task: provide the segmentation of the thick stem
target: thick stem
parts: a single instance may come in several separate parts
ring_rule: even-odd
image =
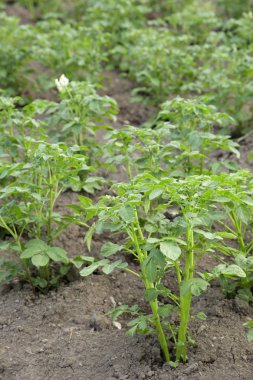
[[[176,353],[176,357],[177,361],[182,360],[185,364],[187,356],[187,331],[189,322],[190,314],[191,301],[192,297],[191,293],[184,295],[180,294],[180,323],[178,335],[178,341]],[[194,250],[193,252],[194,243],[193,232],[190,226],[188,226],[186,235],[187,247],[186,253],[185,272],[185,276],[184,280],[189,280],[193,278],[194,270]]]
[[[154,317],[154,321],[156,328],[158,340],[160,345],[161,349],[164,359],[166,362],[170,362],[170,355],[169,353],[167,341],[161,324],[160,317],[158,313],[158,301],[157,299],[153,300],[155,301],[149,302]]]
[[[167,363],[168,362],[170,361],[170,355],[169,353],[167,341],[161,323],[160,317],[158,311],[158,302],[157,297],[154,301],[150,301],[149,303],[153,314],[154,319],[154,323],[156,327],[156,330],[158,339],[164,359]],[[143,253],[139,245],[138,238],[135,231],[135,227],[132,223],[131,234],[136,250],[138,254],[138,259],[140,263],[141,266],[147,255]],[[147,289],[155,288],[153,283],[148,281],[145,271],[145,270],[142,266],[142,275],[146,290]],[[138,221],[137,226],[137,228],[138,232],[143,239],[143,235]],[[137,217],[137,212],[136,215]]]

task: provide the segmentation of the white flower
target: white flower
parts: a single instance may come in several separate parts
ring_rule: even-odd
[[[69,80],[63,73],[58,80],[57,78],[55,81],[55,83],[57,88],[59,92],[63,92],[69,84]]]

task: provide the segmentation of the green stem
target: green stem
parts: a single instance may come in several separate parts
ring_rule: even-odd
[[[170,362],[170,355],[169,353],[167,341],[161,323],[160,317],[158,311],[158,302],[157,297],[154,301],[150,301],[149,304],[151,308],[153,315],[154,319],[154,323],[156,327],[156,330],[158,339],[164,359],[166,362]],[[137,235],[136,234],[135,227],[133,223],[131,226],[131,235],[138,254],[138,259],[142,268],[142,275],[146,289],[150,289],[155,287],[153,283],[148,281],[145,271],[145,270],[142,266],[143,262],[146,258],[146,254],[144,254],[140,248]],[[138,221],[137,225],[137,229],[140,235],[143,237],[143,235]]]
[[[158,313],[158,301],[157,299],[153,300],[155,301],[149,302],[154,317],[154,321],[156,328],[158,339],[161,349],[164,359],[166,362],[170,362],[170,355],[169,353],[167,341],[161,324],[160,317]],[[146,289],[150,289],[149,285],[150,284],[146,283],[145,284]]]
[[[200,164],[199,169],[199,173],[200,175],[203,174],[204,164],[204,155],[202,151],[201,153]]]
[[[127,165],[127,171],[129,179],[130,180],[132,180],[133,177],[132,174],[131,166],[129,156],[127,149],[125,150],[125,154]]]
[[[237,219],[235,211],[232,211],[231,214],[231,218],[235,226],[237,234],[237,238],[239,247],[243,254],[244,252],[245,254],[245,245],[242,232],[242,227],[241,222]]]
[[[189,322],[191,302],[192,297],[191,293],[184,295],[180,294],[180,323],[178,335],[178,341],[176,353],[176,360],[178,361],[182,360],[185,364],[187,357],[187,331]],[[194,268],[194,253],[193,249],[194,245],[194,241],[193,232],[190,226],[188,226],[186,235],[187,247],[186,253],[185,274],[185,281],[189,280],[193,278]]]
[[[52,241],[52,217],[54,200],[53,193],[53,183],[51,169],[49,165],[49,180],[50,178],[49,184],[50,188],[49,193],[49,209],[48,213],[47,230],[47,244],[49,244],[50,245]]]

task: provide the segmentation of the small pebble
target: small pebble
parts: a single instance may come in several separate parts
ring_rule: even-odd
[[[123,329],[122,328],[122,327],[121,323],[114,321],[113,322],[113,326],[115,327],[119,330]]]
[[[114,298],[114,297],[111,296],[110,299],[111,303],[114,308],[118,305],[117,304]]]
[[[197,333],[197,334],[201,334],[205,329],[206,331],[206,325],[201,325],[198,330]]]
[[[184,371],[185,375],[186,373],[187,375],[192,373],[198,370],[198,363],[193,363],[187,367]]]

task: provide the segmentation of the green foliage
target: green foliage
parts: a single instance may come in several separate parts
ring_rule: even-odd
[[[115,120],[117,113],[117,104],[115,100],[107,96],[100,96],[96,91],[95,86],[87,82],[70,82],[63,74],[58,81],[56,79],[56,83],[61,100],[59,104],[54,104],[54,112],[52,117],[49,121],[50,125],[55,126],[55,132],[60,124],[62,129],[58,132],[59,139],[79,145],[81,147],[86,146],[85,150],[89,150],[88,155],[96,155],[100,145],[96,141],[96,135],[99,130],[109,128],[109,126],[106,122],[106,120]]]
[[[103,149],[105,153],[106,161],[109,165],[117,166],[124,169],[127,173],[130,180],[135,174],[148,170],[157,176],[166,175],[177,177],[183,177],[190,174],[199,174],[217,172],[223,167],[228,167],[229,163],[225,160],[219,162],[207,163],[210,155],[215,153],[219,149],[234,153],[238,158],[239,154],[237,148],[239,146],[226,135],[214,133],[218,125],[224,127],[235,121],[226,114],[217,112],[216,108],[205,104],[199,99],[185,100],[181,98],[177,98],[173,100],[165,102],[161,107],[154,130],[148,127],[139,128],[131,126],[127,126],[119,130],[109,131],[106,135],[108,142]]]
[[[166,177],[159,179],[155,178],[149,173],[144,173],[133,179],[131,183],[114,184],[113,188],[115,195],[101,197],[96,205],[91,205],[86,211],[88,219],[97,215],[97,220],[85,237],[89,248],[91,236],[96,232],[100,233],[107,231],[120,233],[124,232],[127,236],[123,246],[112,243],[107,243],[102,246],[101,254],[105,257],[111,257],[120,251],[133,255],[139,265],[139,270],[135,272],[126,266],[125,270],[142,279],[145,287],[145,295],[152,311],[151,315],[139,314],[138,318],[129,323],[129,334],[156,332],[165,360],[170,362],[170,354],[168,348],[168,342],[171,338],[175,344],[175,356],[177,361],[186,361],[188,324],[190,316],[190,306],[192,296],[197,296],[207,289],[208,281],[195,275],[195,266],[201,256],[210,249],[212,244],[222,239],[218,234],[209,232],[215,219],[221,215],[215,215],[215,208],[216,180],[206,176],[189,176],[185,179],[177,179]],[[178,284],[178,294],[174,294],[164,283],[165,274],[174,270]],[[105,272],[104,265],[108,265],[108,260],[97,260],[80,272],[83,276],[88,275],[101,266]],[[172,221],[166,218],[166,212],[173,206],[180,210],[178,216]],[[170,318],[172,312],[178,312],[180,319],[180,324],[178,328],[171,323]],[[110,269],[117,268],[123,269],[121,260],[111,261]],[[124,308],[117,315],[128,310]],[[167,307],[168,301],[172,306]]]
[[[249,321],[245,323],[244,322],[244,326],[249,329],[247,333],[247,337],[249,342],[252,342],[253,340],[253,321]]]
[[[252,0],[215,0],[219,8],[219,9],[225,16],[230,17],[240,17],[243,13],[244,12],[252,11],[253,9],[253,4]]]
[[[252,117],[252,42],[251,35],[252,13],[245,14],[239,20],[231,19],[226,22],[217,16],[213,7],[201,3],[198,7],[195,3],[154,22],[149,27],[127,30],[123,35],[123,42],[112,49],[112,56],[116,66],[137,82],[137,87],[134,91],[134,96],[143,97],[147,100],[157,104],[175,95],[204,95],[208,97],[208,102],[217,106],[223,111],[233,116],[238,124],[238,130],[248,126]]]
[[[7,17],[4,13],[0,13],[0,54],[1,58],[0,63],[0,88],[6,89],[8,95],[15,95],[21,91],[26,92],[28,76],[30,70],[28,65],[31,60],[31,46],[33,39],[33,35],[29,26],[25,25],[21,26],[19,23],[19,19],[14,17]]]
[[[146,22],[145,16],[150,9],[147,5],[147,0],[120,0],[116,2],[113,0],[105,0],[93,1],[89,1],[84,17],[84,21],[89,25],[92,25],[93,28],[97,28],[101,29],[105,32],[110,33],[112,39],[114,43],[121,40],[121,33],[126,30],[130,30],[134,28],[144,26]]]
[[[88,173],[90,169],[86,164],[86,157],[77,153],[78,147],[69,148],[63,144],[51,144],[43,142],[37,142],[27,137],[27,143],[22,162],[13,164],[6,162],[2,169],[2,177],[7,177],[6,185],[0,189],[0,227],[11,236],[9,249],[15,252],[23,267],[23,271],[17,271],[19,275],[36,287],[41,288],[57,285],[57,276],[55,271],[50,270],[50,263],[60,262],[65,265],[70,264],[65,252],[59,248],[52,248],[51,245],[54,239],[75,220],[74,215],[64,215],[55,211],[55,204],[61,193],[65,190],[80,183],[79,172],[84,170]],[[5,274],[3,279],[8,280],[10,276],[8,271],[2,269]],[[24,251],[24,241],[27,236],[31,239],[26,245]],[[38,269],[39,278],[33,274],[34,267]],[[1,264],[6,267],[6,261]]]
[[[195,47],[189,45],[192,40],[191,36],[184,35],[180,36],[174,36],[167,28],[151,29],[153,28],[136,29],[128,31],[124,34],[124,44],[116,47],[112,52],[114,59],[121,70],[127,72],[131,79],[136,80],[139,86],[135,91],[135,93],[150,95],[154,102],[159,103],[172,93],[176,93],[187,79],[194,77],[194,67]]]
[[[41,238],[42,230],[45,226],[47,233],[46,241],[50,244],[68,223],[65,225],[60,214],[54,212],[54,207],[57,200],[61,193],[68,188],[79,183],[80,179],[78,176],[79,171],[84,170],[88,172],[89,168],[86,164],[86,157],[77,153],[78,147],[69,148],[63,144],[51,144],[43,142],[37,142],[28,140],[28,144],[33,146],[28,149],[23,163],[18,164],[5,164],[5,172],[12,177],[12,181],[5,187],[0,190],[1,198],[5,200],[7,205],[11,198],[15,197],[16,207],[21,208],[25,213],[31,215],[27,221],[27,226],[23,225],[23,227],[29,230],[31,237]],[[53,231],[53,223],[59,226]]]
[[[101,81],[101,73],[104,65],[107,60],[106,46],[110,40],[108,35],[95,28],[89,28],[83,25],[66,23],[53,19],[39,22],[35,25],[20,25],[19,18],[9,17],[2,13],[0,14],[0,53],[1,57],[0,68],[0,72],[1,88],[9,95],[23,94],[28,95],[33,91],[45,92],[53,85],[52,78],[56,77],[64,73],[72,79],[80,79],[91,80],[96,83]]]
[[[191,5],[189,5],[183,9],[179,9],[179,11],[168,16],[164,20],[174,29],[173,31],[177,34],[188,34],[194,36],[194,42],[199,44],[205,42],[206,39],[214,29],[219,29],[222,25],[222,20],[218,17],[214,11],[208,7],[205,8],[203,4],[201,7],[196,7],[196,2]]]
[[[223,218],[218,221],[221,229],[218,233],[224,240],[222,243],[218,242],[212,247],[225,255],[231,257],[234,262],[231,264],[223,263],[214,268],[212,276],[220,278],[222,289],[226,296],[230,298],[237,296],[249,302],[253,302],[253,265],[252,248],[253,244],[252,227],[252,190],[252,175],[245,171],[240,171],[227,176],[226,174],[217,176],[216,181],[218,185],[216,192],[216,200],[219,204],[219,209],[223,214]]]
[[[41,65],[45,72],[40,81],[40,85],[44,85],[45,80],[53,86],[49,79],[60,76],[63,73],[71,79],[76,80],[80,79],[96,83],[100,81],[101,77],[102,65],[106,62],[107,58],[106,49],[108,41],[108,36],[97,28],[89,28],[85,25],[77,24],[63,23],[58,20],[51,19],[37,23],[33,30],[34,36],[34,40],[32,46],[32,58]]]

